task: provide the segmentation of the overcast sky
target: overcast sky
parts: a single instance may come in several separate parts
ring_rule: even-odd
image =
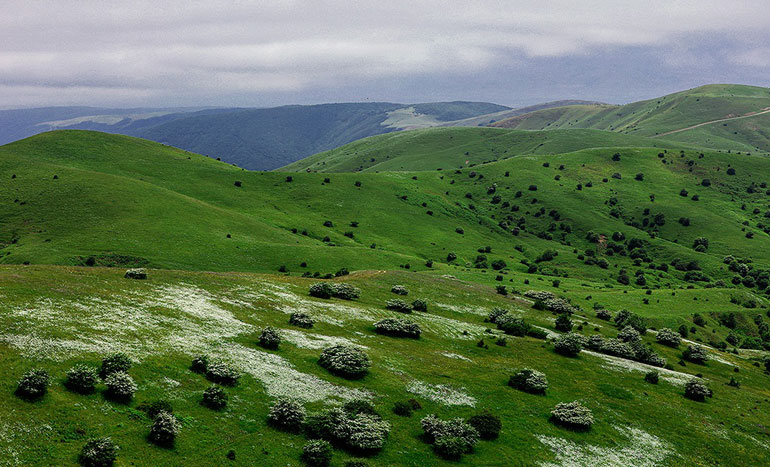
[[[405,103],[444,100],[480,100],[515,106],[568,98],[624,103],[714,82],[770,85],[770,17],[767,0],[629,1],[576,0],[555,1],[481,0],[444,1],[408,0],[208,2],[198,1],[81,1],[3,0],[0,4],[0,108],[59,105],[138,106],[267,106],[297,103],[384,101]]]

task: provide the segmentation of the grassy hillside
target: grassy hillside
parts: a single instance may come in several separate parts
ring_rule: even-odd
[[[770,88],[735,85],[709,85],[653,99],[620,106],[597,105],[589,106],[570,106],[538,111],[494,123],[495,127],[534,130],[569,128],[591,128],[651,137],[659,136],[668,140],[692,143],[706,147],[767,152],[770,147],[770,140],[762,133],[754,135],[748,128],[764,128],[765,114],[754,117],[750,115],[770,109]],[[685,129],[698,124],[737,117],[746,117],[732,121],[718,122],[690,130],[667,134],[672,131]],[[728,126],[737,126],[744,129],[731,128],[729,137],[725,138],[724,122]]]
[[[729,456],[731,464],[760,465],[765,460],[767,376],[752,364],[757,358],[747,350],[735,354],[707,351],[712,358],[704,365],[678,365],[685,343],[678,350],[657,344],[651,332],[643,340],[674,366],[661,372],[657,386],[644,381],[644,374],[653,367],[584,350],[575,359],[556,354],[553,343],[530,337],[506,337],[506,346],[493,345],[502,335],[483,319],[496,305],[555,335],[551,313],[532,309],[526,299],[498,296],[491,289],[447,279],[401,272],[359,272],[344,279],[362,290],[360,299],[349,301],[308,298],[309,279],[235,273],[219,274],[152,270],[147,281],[124,280],[121,270],[30,266],[0,267],[0,282],[5,298],[0,320],[0,368],[4,374],[0,402],[4,416],[0,428],[0,450],[6,463],[24,465],[73,465],[87,439],[109,435],[120,448],[117,465],[296,465],[306,436],[278,430],[267,423],[269,408],[279,396],[295,397],[311,414],[356,398],[370,399],[391,430],[382,450],[366,455],[367,465],[444,465],[421,436],[420,419],[434,413],[446,420],[490,411],[503,420],[499,439],[477,443],[473,452],[447,465],[630,465],[717,465]],[[139,387],[131,401],[117,402],[105,396],[105,386],[99,382],[95,394],[80,395],[62,385],[66,370],[79,363],[98,367],[103,356],[115,351],[125,352],[135,361],[129,372]],[[426,299],[429,310],[408,315],[423,331],[419,340],[381,336],[373,331],[372,323],[385,317],[404,317],[383,307],[393,283],[407,286],[410,298]],[[189,369],[191,359],[201,353],[226,362],[243,374],[235,387],[223,387],[229,399],[226,409],[216,412],[199,404],[204,390],[211,384]],[[320,350],[331,342],[362,346],[373,366],[363,379],[351,380],[332,375],[317,364]],[[173,448],[160,448],[146,441],[151,421],[145,411],[149,403],[166,400],[182,424]],[[549,422],[550,412],[557,403],[579,400],[593,412],[594,424],[589,432],[576,432]],[[15,380],[31,367],[46,369],[53,380],[44,398],[30,402],[14,395]],[[546,374],[548,385],[545,395],[528,394],[506,385],[514,368],[532,367]],[[711,387],[714,397],[698,403],[683,397],[683,385],[698,373]],[[617,328],[580,311],[574,321],[585,322],[580,334],[613,337]],[[275,326],[283,338],[278,350],[262,349],[257,342],[262,327]],[[317,321],[311,330],[288,325],[290,311],[308,311]],[[392,413],[393,404],[411,399],[422,406],[408,418]],[[332,466],[362,455],[336,448]],[[723,329],[709,321],[698,334]],[[741,382],[740,389],[726,385],[733,376]],[[702,299],[717,296],[706,289],[698,294]],[[488,347],[476,345],[483,338]]]
[[[520,155],[539,154],[556,154],[597,147],[656,147],[675,148],[675,144],[644,138],[596,130],[520,131],[484,128],[437,128],[381,135],[363,139],[332,150],[314,155],[283,167],[280,171],[350,172],[411,171],[461,168],[506,159]]]

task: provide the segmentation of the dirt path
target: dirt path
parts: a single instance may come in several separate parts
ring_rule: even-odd
[[[688,127],[670,131],[653,136],[651,137],[661,137],[672,134],[689,130],[697,128],[703,126],[721,122],[741,119],[748,118],[764,114],[770,113],[770,107],[767,107],[758,112],[752,112],[741,116],[731,117],[724,118],[701,123]]]

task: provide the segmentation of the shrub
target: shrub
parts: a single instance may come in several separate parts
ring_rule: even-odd
[[[577,430],[588,430],[594,422],[594,419],[591,410],[584,406],[578,401],[572,401],[574,402],[558,403],[551,412],[551,421],[560,425]]]
[[[356,459],[352,460],[350,460],[346,461],[343,465],[343,467],[368,467],[368,465],[365,461]]]
[[[32,369],[23,374],[19,380],[17,385],[16,394],[21,397],[29,399],[34,399],[42,397],[47,391],[48,386],[50,383],[50,377],[47,371],[42,369]]]
[[[154,419],[158,413],[163,412],[173,413],[173,409],[171,405],[168,401],[164,400],[157,400],[148,405],[144,404],[140,405],[139,409],[145,411],[149,417],[149,418]]]
[[[105,380],[107,388],[106,394],[107,396],[116,400],[127,401],[132,398],[137,388],[136,384],[130,375],[122,371],[118,371],[109,374]]]
[[[637,314],[624,310],[619,311],[614,318],[617,327],[621,329],[625,328],[626,326],[630,326],[636,330],[641,335],[645,334],[647,327],[646,320]]]
[[[486,411],[485,412],[472,416],[468,419],[467,423],[477,430],[481,439],[488,440],[497,439],[502,427],[502,423],[500,418]]]
[[[346,446],[356,451],[362,452],[369,452],[379,450],[383,447],[386,439],[390,431],[390,424],[382,419],[379,415],[367,413],[356,413],[346,417],[336,431],[336,437],[339,439],[344,439]]]
[[[326,440],[312,440],[304,445],[301,460],[308,465],[312,467],[325,467],[330,465],[333,453],[331,445]]]
[[[548,386],[547,378],[544,374],[538,371],[527,368],[523,368],[515,371],[515,373],[509,379],[508,385],[522,391],[534,394],[544,394]]]
[[[268,326],[263,329],[260,335],[259,340],[260,345],[265,348],[274,350],[278,348],[281,341],[281,338],[276,329],[272,327]]]
[[[535,327],[530,327],[527,331],[526,335],[534,338],[544,340],[548,337],[548,333],[546,330]]]
[[[599,351],[604,344],[604,340],[601,335],[596,334],[588,337],[588,338],[585,342],[585,347],[591,350]]]
[[[447,256],[446,260],[448,263],[453,261],[457,259],[457,255],[455,253],[451,252],[447,254]]]
[[[657,342],[663,345],[676,348],[680,345],[681,341],[681,337],[679,334],[668,328],[661,328],[657,333],[656,338]]]
[[[209,363],[206,372],[206,376],[210,381],[227,386],[235,386],[237,383],[241,375],[238,371],[229,365],[220,361]]]
[[[209,357],[206,355],[202,355],[194,358],[192,361],[190,369],[196,373],[205,373],[207,369],[209,362]]]
[[[645,374],[645,381],[646,381],[652,384],[658,384],[659,380],[659,372],[654,370],[650,371]]]
[[[118,352],[108,356],[103,359],[99,375],[103,380],[112,373],[117,372],[128,372],[132,365],[132,361],[129,356],[122,352]]]
[[[398,337],[420,338],[421,330],[418,324],[402,319],[390,318],[386,318],[375,323],[374,322],[375,331],[380,334]]]
[[[386,308],[390,310],[397,311],[403,313],[407,313],[407,314],[412,312],[412,308],[410,304],[400,299],[390,299],[386,301]]]
[[[501,317],[509,312],[509,310],[502,308],[496,307],[491,310],[488,316],[488,321],[492,323],[496,323],[497,319]]]
[[[350,284],[346,283],[341,283],[333,285],[333,295],[334,297],[346,300],[351,300],[359,298],[361,293],[360,289]]]
[[[404,296],[408,295],[408,289],[405,287],[401,285],[393,285],[391,289],[391,292],[395,293],[395,294]]]
[[[609,339],[604,339],[599,350],[602,353],[628,359],[635,359],[636,353],[631,345],[618,339],[611,338]]]
[[[65,386],[72,391],[82,394],[89,394],[94,392],[97,381],[97,372],[94,368],[81,364],[77,364],[66,372]]]
[[[224,390],[220,386],[212,385],[203,392],[201,403],[203,405],[214,410],[221,410],[227,405],[228,397]]]
[[[693,378],[685,384],[685,397],[697,401],[703,402],[705,399],[705,397],[712,397],[712,391],[698,378]]]
[[[412,309],[415,311],[427,312],[427,302],[423,300],[419,299],[417,299],[412,302]]]
[[[536,301],[542,301],[555,298],[557,297],[552,292],[544,291],[529,290],[524,293],[524,297],[525,296]]]
[[[111,438],[107,437],[92,439],[86,442],[81,451],[78,458],[79,464],[85,467],[109,467],[113,465],[117,457],[119,447],[112,442]]]
[[[272,425],[278,428],[289,431],[298,431],[302,426],[306,417],[306,412],[303,406],[297,400],[282,397],[276,400],[269,410],[268,418],[268,422]]]
[[[521,318],[516,318],[506,314],[496,318],[497,328],[507,334],[510,335],[522,337],[526,335],[530,329],[530,325]]]
[[[639,342],[641,339],[639,332],[631,326],[627,324],[618,334],[618,339],[624,342],[628,343],[632,343]]]
[[[155,417],[151,426],[148,438],[150,441],[160,446],[172,446],[176,437],[179,433],[180,429],[180,425],[176,417],[172,414],[165,412],[160,412]]]
[[[367,373],[371,365],[371,361],[366,353],[362,350],[356,347],[341,345],[334,345],[323,350],[319,359],[319,364],[324,368],[335,374],[349,378],[354,378],[361,377]]]
[[[683,353],[684,359],[698,364],[705,364],[709,357],[707,352],[702,346],[698,345],[688,345],[687,349]]]
[[[567,356],[574,357],[578,355],[582,349],[583,339],[579,334],[573,333],[568,333],[559,337],[554,344],[554,350],[558,353]]]
[[[307,314],[303,312],[293,312],[290,316],[289,323],[300,328],[309,329],[313,327],[315,321]]]
[[[561,314],[556,318],[555,323],[555,330],[562,332],[569,332],[572,330],[573,326],[572,320],[570,319],[568,314]]]
[[[507,265],[505,261],[500,259],[499,259],[492,262],[491,265],[494,270],[499,270],[503,269],[508,266]]]
[[[310,296],[318,298],[326,299],[330,298],[335,294],[335,290],[332,284],[324,282],[318,282],[320,283],[315,283],[310,286],[309,291]]]
[[[612,315],[610,311],[605,309],[600,309],[596,311],[596,317],[603,320],[608,321],[612,318]]]
[[[441,420],[436,415],[431,414],[421,420],[421,425],[425,433],[425,438],[432,443],[438,443],[441,438],[454,438],[462,440],[462,453],[470,452],[478,441],[480,437],[479,433],[473,426],[458,418],[447,421]]]
[[[451,436],[442,436],[435,441],[434,446],[435,452],[441,457],[448,460],[459,460],[468,449],[467,444],[462,438]]]

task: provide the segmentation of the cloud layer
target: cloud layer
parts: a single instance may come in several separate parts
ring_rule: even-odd
[[[636,88],[627,95],[658,91],[658,80],[632,79],[641,62],[670,75],[669,86],[724,77],[723,81],[754,81],[770,70],[770,19],[764,1],[650,1],[646,2],[588,1],[394,1],[386,2],[360,1],[174,2],[11,1],[4,2],[0,29],[0,106],[81,104],[106,105],[270,105],[279,103],[376,99],[410,101],[426,98],[492,100],[510,104],[536,100],[541,93],[553,92],[552,97],[612,98],[612,92],[598,88],[594,74],[578,65],[598,67],[622,80],[614,85]],[[588,95],[564,95],[578,91]]]

